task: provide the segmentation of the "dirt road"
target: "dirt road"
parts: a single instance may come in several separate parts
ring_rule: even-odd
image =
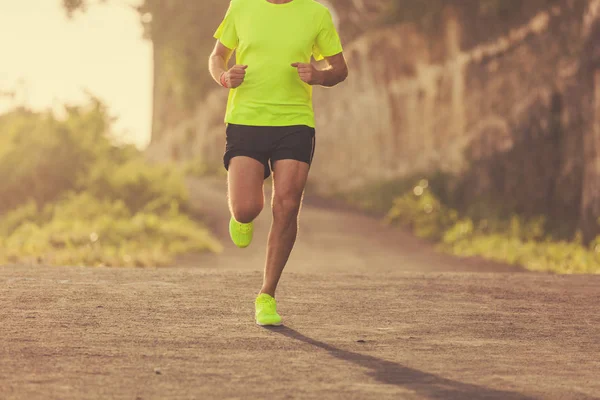
[[[303,210],[303,231],[278,295],[286,327],[268,330],[254,325],[252,301],[260,284],[268,213],[260,217],[256,242],[246,252],[228,247],[222,256],[187,257],[175,268],[148,269],[0,266],[0,399],[388,399],[600,399],[600,276],[560,276],[526,273],[504,266],[472,260],[468,262],[433,253],[428,245],[363,215],[309,205]],[[205,182],[194,184],[193,199],[221,227],[227,224],[221,183]]]

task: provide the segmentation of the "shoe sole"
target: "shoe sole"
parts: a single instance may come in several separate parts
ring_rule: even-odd
[[[276,324],[262,324],[257,321],[256,320],[256,324],[263,327],[268,326],[282,326],[283,324],[283,322],[280,322]]]

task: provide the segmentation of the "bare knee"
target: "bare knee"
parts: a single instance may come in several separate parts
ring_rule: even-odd
[[[263,203],[258,201],[253,202],[246,202],[234,204],[231,205],[231,211],[233,216],[235,220],[241,223],[249,223],[255,220],[263,209]]]
[[[275,219],[292,219],[297,218],[300,210],[301,204],[301,196],[285,195],[276,195],[273,200],[273,215]]]

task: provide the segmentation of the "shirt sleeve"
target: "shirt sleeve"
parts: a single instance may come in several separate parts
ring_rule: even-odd
[[[318,32],[313,49],[313,53],[314,57],[317,61],[341,53],[343,50],[339,35],[334,25],[332,16],[329,10],[327,10],[323,18]]]
[[[238,37],[236,28],[234,15],[233,8],[233,3],[230,3],[229,7],[225,16],[223,20],[218,28],[214,34],[214,38],[218,39],[223,45],[232,50],[236,48],[238,44]]]

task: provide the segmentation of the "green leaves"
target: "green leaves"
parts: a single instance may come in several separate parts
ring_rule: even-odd
[[[459,215],[459,212],[445,205],[431,192],[430,188],[421,181],[412,190],[397,198],[387,216],[388,222],[398,224],[408,228],[417,236],[439,242],[442,250],[461,257],[470,257],[477,256],[505,263],[520,265],[533,271],[550,271],[558,273],[600,273],[600,236],[588,247],[583,244],[579,234],[571,241],[557,241],[552,239],[545,230],[546,220],[543,216],[526,220],[515,215],[507,219],[496,218],[476,219],[468,215]]]
[[[65,119],[58,119],[52,114],[19,110],[0,116],[0,173],[4,178],[0,182],[0,265],[7,262],[82,265],[162,265],[170,263],[176,254],[189,251],[220,251],[220,245],[205,228],[189,218],[182,210],[186,206],[188,195],[181,171],[174,167],[151,165],[145,160],[141,152],[130,146],[115,146],[110,139],[110,119],[103,104],[92,98],[86,106],[66,108]]]

